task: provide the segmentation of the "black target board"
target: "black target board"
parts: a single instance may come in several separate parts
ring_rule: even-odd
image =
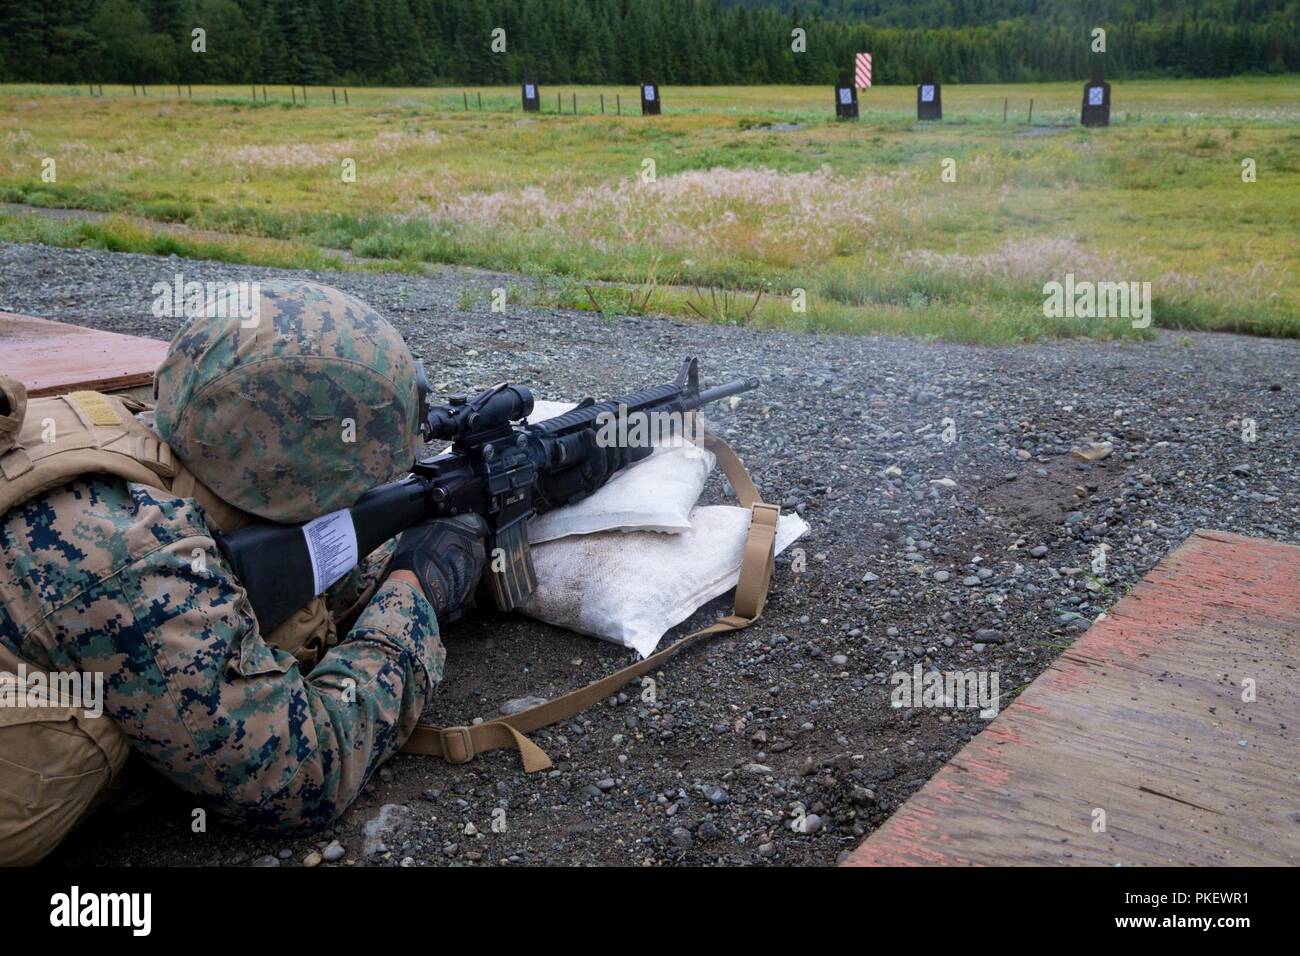
[[[1103,80],[1101,70],[1095,70],[1092,79],[1084,86],[1081,111],[1081,124],[1086,127],[1108,127],[1110,122],[1111,98],[1111,85]]]
[[[842,120],[855,119],[859,118],[859,105],[858,92],[852,81],[849,73],[843,71],[835,88],[835,98],[836,118]]]
[[[659,85],[652,80],[646,78],[640,85],[641,110],[643,115],[661,115],[661,101]]]
[[[941,93],[941,86],[931,78],[927,78],[917,85],[917,117],[919,121],[938,121],[942,119]]]
[[[523,112],[540,112],[540,90],[537,84],[533,81],[531,77],[525,77],[521,85]]]

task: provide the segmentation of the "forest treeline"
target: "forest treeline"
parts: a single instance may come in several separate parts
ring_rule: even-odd
[[[635,83],[647,75],[667,84],[827,83],[851,65],[854,51],[871,50],[878,84],[914,82],[926,72],[949,82],[1004,82],[1079,79],[1099,60],[1109,77],[1193,77],[1300,71],[1300,0],[805,0],[801,4],[784,0],[0,0],[0,81],[264,83],[379,85],[496,84],[515,82],[526,69],[541,83]],[[1106,29],[1106,54],[1091,52],[1091,29]],[[504,51],[493,51],[493,30],[504,30]]]

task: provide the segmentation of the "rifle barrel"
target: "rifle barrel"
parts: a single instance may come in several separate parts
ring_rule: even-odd
[[[701,391],[695,399],[688,403],[690,408],[697,408],[712,402],[759,388],[760,384],[759,379],[755,377],[739,379]]]

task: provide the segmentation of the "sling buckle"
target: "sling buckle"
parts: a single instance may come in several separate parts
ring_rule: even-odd
[[[454,764],[468,763],[476,755],[469,727],[465,726],[441,728],[442,744],[442,754],[447,761]]]

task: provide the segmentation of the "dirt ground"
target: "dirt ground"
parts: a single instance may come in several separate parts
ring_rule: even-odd
[[[551,772],[525,776],[514,753],[502,750],[459,766],[403,755],[386,765],[333,831],[305,836],[256,835],[209,816],[205,833],[192,832],[193,802],[137,766],[123,796],[68,841],[48,864],[277,865],[319,865],[724,864],[832,864],[891,814],[986,722],[971,710],[890,707],[891,673],[922,668],[996,670],[1005,705],[1148,568],[1199,526],[1300,542],[1296,424],[1300,419],[1300,342],[1165,332],[1147,345],[1079,342],[991,349],[896,339],[805,336],[632,317],[613,319],[512,305],[505,314],[457,309],[458,291],[485,274],[449,270],[431,278],[343,273],[317,277],[361,296],[391,318],[448,392],[510,379],[531,384],[542,397],[606,396],[670,378],[682,356],[697,355],[709,383],[741,375],[759,375],[763,390],[711,415],[715,427],[738,449],[769,499],[804,515],[812,531],[779,558],[766,614],[749,630],[710,640],[656,673],[656,702],[646,704],[634,687],[572,720],[533,735],[556,762]],[[528,695],[552,697],[632,661],[626,650],[521,618],[480,610],[448,631],[448,668],[432,714],[446,724],[493,717],[504,702]],[[182,269],[194,279],[273,278],[275,270],[26,246],[0,246],[0,308],[166,338],[174,329],[148,314],[149,286]],[[1095,464],[1071,457],[1073,445],[1110,441],[1114,452]],[[730,594],[701,610],[679,633],[730,610]],[[363,829],[369,820],[385,846],[367,854]],[[706,503],[725,500],[717,474],[705,490]]]

